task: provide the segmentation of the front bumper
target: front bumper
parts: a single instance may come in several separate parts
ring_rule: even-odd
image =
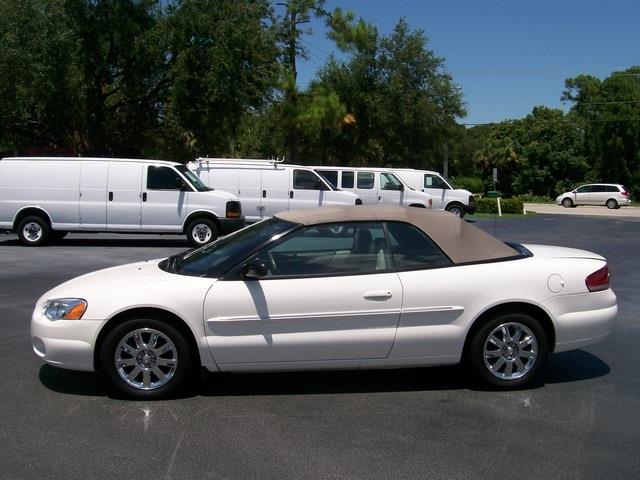
[[[465,213],[468,214],[474,214],[476,210],[476,206],[475,202],[471,204],[469,204],[464,206]]]
[[[94,371],[94,347],[100,326],[105,322],[93,320],[61,320],[51,321],[43,315],[37,308],[31,319],[31,336],[33,349],[36,355],[49,364],[66,369],[86,371]]]
[[[246,222],[244,217],[238,218],[228,218],[218,218],[222,235],[226,235],[232,233],[245,227],[246,226]]]

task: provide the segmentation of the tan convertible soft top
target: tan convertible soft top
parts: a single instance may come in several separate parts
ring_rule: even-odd
[[[405,208],[396,206],[377,205],[373,206],[342,206],[295,210],[287,211],[276,214],[276,218],[304,225],[309,225],[355,221],[395,221],[409,223],[420,229],[436,242],[454,263],[458,264],[462,263],[477,262],[518,256],[519,252],[492,236],[471,225],[465,221],[450,213],[442,210],[433,210],[414,207]]]

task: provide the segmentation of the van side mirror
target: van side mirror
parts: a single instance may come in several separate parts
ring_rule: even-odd
[[[255,257],[256,258],[251,259],[241,267],[241,274],[244,279],[252,280],[256,280],[263,277],[267,275],[268,271],[264,263],[259,258]]]

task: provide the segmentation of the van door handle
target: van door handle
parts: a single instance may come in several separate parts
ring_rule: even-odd
[[[262,198],[266,198],[266,190],[262,190]]]
[[[294,198],[294,193],[295,192],[291,191],[289,193],[289,198],[292,199]]]
[[[374,291],[369,291],[364,293],[363,298],[367,300],[386,300],[392,298],[392,292],[388,290],[372,290]]]
[[[109,192],[108,195],[108,199],[109,201],[113,201],[113,192]]]
[[[142,201],[145,202],[147,201],[147,192],[143,192],[142,195]]]

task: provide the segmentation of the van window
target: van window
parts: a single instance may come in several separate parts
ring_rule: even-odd
[[[318,173],[322,176],[329,182],[333,185],[332,186],[337,188],[338,184],[338,171],[334,170],[317,170]]]
[[[312,190],[325,190],[327,189],[321,179],[314,171],[295,169],[293,173],[293,189]]]
[[[388,173],[381,173],[381,190],[390,190],[399,191],[403,190],[403,186],[399,179],[395,175]]]
[[[449,187],[445,183],[442,178],[436,175],[426,174],[424,176],[424,187],[427,188],[443,189],[447,189]]]
[[[350,189],[354,187],[354,172],[352,171],[343,171],[342,174],[342,178],[341,187],[344,188],[348,188]]]
[[[184,187],[184,182],[180,176],[172,169],[167,167],[153,166],[149,166],[147,172],[147,189],[156,190],[180,190]]]
[[[373,189],[374,185],[374,172],[358,172],[357,183],[357,189]]]

